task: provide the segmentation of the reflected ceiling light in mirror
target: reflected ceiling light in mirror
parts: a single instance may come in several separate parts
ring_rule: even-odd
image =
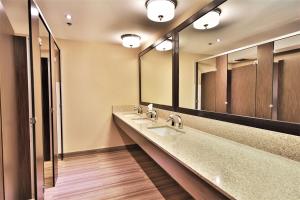
[[[147,0],[146,3],[147,13],[147,17],[151,20],[157,22],[165,22],[169,21],[173,19],[175,15],[175,9],[177,5],[177,1],[175,0]]]
[[[71,20],[72,18],[73,17],[69,14],[66,14],[65,16],[66,20]]]
[[[209,12],[197,20],[193,23],[193,27],[196,29],[204,30],[213,28],[220,24],[220,19],[221,11],[220,9],[216,9]]]
[[[171,40],[169,39],[166,40],[159,44],[155,47],[157,51],[167,51],[172,49],[173,44]]]
[[[136,48],[140,46],[141,37],[135,34],[125,34],[121,36],[122,41],[122,45],[125,47],[130,48]]]
[[[33,7],[31,7],[30,11],[31,9],[31,15],[36,16],[40,15],[39,14],[39,12],[37,8]]]
[[[72,25],[72,18],[71,14],[66,14],[65,16],[66,24],[70,26]]]

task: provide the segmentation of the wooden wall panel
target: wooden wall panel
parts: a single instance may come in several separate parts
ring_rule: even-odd
[[[209,72],[205,73],[202,73],[201,76],[201,110],[211,111],[215,111],[216,97],[216,72]]]
[[[255,116],[255,98],[256,76],[256,64],[251,64],[253,65],[247,65],[242,67],[234,68],[232,69],[231,74],[231,112],[232,114],[249,116]]]
[[[1,120],[0,121],[0,200],[4,200],[4,179],[3,162],[3,154],[2,147],[3,149],[2,136],[2,127]],[[1,118],[2,120],[1,111],[1,89],[0,91],[0,120]],[[0,87],[1,88],[1,84]]]
[[[216,76],[216,112],[226,113],[227,111],[227,76],[228,66],[227,68],[228,55],[224,55],[216,58],[216,65],[217,69]]]
[[[257,69],[256,93],[256,117],[260,118],[264,118],[271,119],[272,110],[269,105],[272,105],[272,96],[273,68],[273,55],[274,43],[272,42],[270,43],[269,43],[258,46],[257,51],[258,64]]]
[[[0,9],[0,73],[1,107],[2,148],[4,189],[5,199],[13,200],[26,199],[31,199],[31,182],[30,159],[30,145],[29,122],[28,82],[27,77],[27,64],[26,43],[26,39],[22,37],[13,37],[13,30],[5,13],[4,9]]]
[[[295,54],[283,57],[281,62],[279,62],[278,85],[278,120],[300,123],[300,54]]]

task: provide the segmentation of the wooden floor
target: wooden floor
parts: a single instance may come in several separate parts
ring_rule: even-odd
[[[193,198],[187,193],[148,156],[140,149],[134,150],[123,150],[112,152],[92,154],[84,156],[78,156],[64,159],[64,161],[59,161],[59,177],[55,188],[50,188],[46,189],[45,196],[45,200],[61,199],[65,200],[69,199],[76,200],[102,200],[107,199],[119,200],[123,199],[144,200],[159,200],[163,199],[178,200],[188,200]]]
[[[53,186],[53,172],[52,163],[53,165],[52,161],[45,161],[44,164],[44,184],[45,188],[49,188]]]

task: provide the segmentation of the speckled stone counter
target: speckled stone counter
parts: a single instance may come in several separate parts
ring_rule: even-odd
[[[295,161],[273,154],[260,150],[226,139],[190,128],[186,126],[182,129],[185,133],[176,135],[160,135],[154,133],[146,127],[164,125],[167,123],[163,120],[159,118],[156,123],[139,124],[135,123],[131,118],[126,116],[126,112],[114,112],[113,114],[146,138],[175,158],[189,168],[193,170],[198,176],[212,185],[221,192],[234,199],[245,200],[300,200],[300,162]]]

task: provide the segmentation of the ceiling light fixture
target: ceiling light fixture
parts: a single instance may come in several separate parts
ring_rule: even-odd
[[[211,11],[206,14],[197,20],[193,23],[193,27],[196,29],[204,30],[213,28],[219,25],[220,21],[221,9],[217,9],[219,8],[216,9]]]
[[[73,17],[69,14],[66,14],[65,16],[67,20],[71,20],[72,18]]]
[[[157,22],[165,22],[169,21],[173,19],[175,15],[175,9],[177,5],[177,1],[175,0],[147,0],[145,6],[146,4],[147,12],[147,17],[151,20]]]
[[[136,48],[140,46],[140,43],[141,37],[135,34],[125,34],[121,36],[123,46],[129,48]]]
[[[159,44],[155,47],[157,51],[167,51],[172,49],[173,45],[172,41],[169,39],[166,40]]]

